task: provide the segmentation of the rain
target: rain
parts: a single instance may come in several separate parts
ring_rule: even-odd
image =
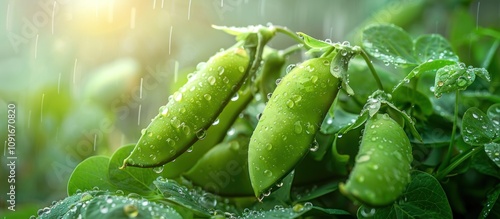
[[[0,129],[0,141],[5,138],[6,128],[4,124],[8,103],[16,104],[17,152],[19,157],[17,167],[17,206],[20,211],[30,204],[43,208],[55,200],[59,200],[67,196],[66,186],[72,172],[80,162],[94,155],[110,155],[123,145],[136,143],[141,136],[141,132],[158,113],[158,109],[168,103],[170,95],[172,101],[185,100],[185,96],[175,92],[197,71],[196,66],[218,52],[235,45],[235,37],[213,28],[212,25],[245,27],[251,25],[280,25],[294,32],[302,32],[327,42],[342,42],[348,39],[352,45],[362,45],[360,27],[381,22],[383,18],[377,17],[374,22],[375,14],[387,5],[397,4],[390,0],[359,2],[344,0],[322,0],[310,1],[292,0],[260,1],[244,0],[207,0],[203,1],[183,0],[73,0],[7,0],[0,3],[0,17],[6,21],[0,22]],[[435,33],[445,35],[453,26],[448,20],[452,13],[444,14],[443,5],[428,9],[429,17],[422,17],[419,25],[403,19],[395,21],[400,26],[423,33]],[[474,20],[472,27],[479,31],[483,27],[500,26],[500,2],[492,0],[482,0],[473,2],[464,12]],[[280,35],[267,44],[273,48],[284,49],[294,43],[291,39]],[[463,45],[469,52],[463,57],[472,61],[477,52],[486,48],[474,48],[472,39],[465,38]],[[7,141],[5,141],[0,174],[0,193],[6,191],[5,154]],[[289,57],[287,65],[283,70],[289,71],[306,56],[297,52]],[[307,132],[306,124],[296,123],[295,130],[297,134]],[[196,130],[198,139],[206,139],[210,132],[204,129]],[[311,145],[310,152],[322,151],[317,141]],[[204,94],[201,99],[214,101],[214,94]],[[234,102],[243,97],[237,92],[229,102]],[[398,13],[398,8],[383,12],[390,15]],[[297,108],[296,102],[291,101],[288,106]],[[272,93],[265,93],[263,97],[272,97]],[[237,131],[230,129],[231,133],[237,135]],[[258,122],[254,115],[252,122]],[[210,124],[218,125],[218,120]]]

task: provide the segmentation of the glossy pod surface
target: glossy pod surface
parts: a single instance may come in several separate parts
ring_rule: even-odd
[[[199,64],[196,73],[189,79],[187,83],[183,86],[170,97],[168,103],[159,109],[159,113],[144,131],[136,146],[129,156],[124,161],[124,166],[154,167],[162,165],[174,159],[187,150],[194,142],[205,137],[207,128],[211,125],[237,91],[245,79],[245,72],[249,62],[249,58],[244,49],[240,47],[236,47],[218,53],[210,58],[208,62]]]
[[[257,197],[266,192],[287,175],[308,152],[321,123],[338,92],[339,80],[330,74],[330,59],[322,58],[314,58],[304,62],[293,69],[281,80],[266,106],[256,128],[253,133],[250,142],[248,156],[250,177],[254,192]]]
[[[366,122],[364,131],[358,155],[356,157],[355,165],[346,183],[338,185],[341,192],[351,198],[369,206],[383,206],[391,204],[401,195],[407,185],[410,181],[410,165],[413,159],[411,144],[406,134],[400,125],[396,122],[387,114],[376,114]]]
[[[201,158],[197,162],[195,166],[184,175],[187,179],[191,180],[194,184],[200,186],[206,190],[224,196],[249,196],[253,193],[249,178],[247,161],[249,138],[248,136],[240,136],[230,141],[221,143],[217,145],[209,151]]]

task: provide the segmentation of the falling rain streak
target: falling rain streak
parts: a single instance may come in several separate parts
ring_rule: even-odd
[[[55,15],[56,3],[58,2],[54,1],[52,13],[51,26],[51,33],[54,34],[54,25]]]
[[[140,96],[139,94],[140,98],[141,99],[142,99],[143,87],[143,77],[141,77],[140,84]]]
[[[224,0],[221,0],[221,9],[224,5]]]
[[[190,20],[191,8],[191,6],[192,0],[189,0],[188,7],[188,15],[187,19]]]
[[[141,115],[142,104],[139,105],[138,116],[138,120],[137,125],[139,126],[140,125]]]
[[[44,100],[45,95],[43,92],[41,100],[40,115],[40,122],[42,122],[43,118],[43,114]]]
[[[10,18],[11,10],[11,6],[10,2],[7,6],[6,19],[6,24],[5,26],[7,31],[10,31],[11,27],[10,29]]]
[[[178,77],[179,66],[179,62],[176,60],[174,64],[174,83],[177,83]]]
[[[131,10],[131,16],[130,25],[130,29],[135,29],[136,13],[136,9],[134,6]]]
[[[35,39],[35,43],[34,56],[35,60],[37,58],[38,46],[38,44],[39,34],[37,34]]]
[[[476,31],[479,27],[479,14],[480,6],[480,2],[478,2],[476,14]]]
[[[169,44],[168,49],[169,47],[168,52],[170,56],[171,53],[171,44],[172,40],[173,26],[170,26],[169,40]]]
[[[153,0],[153,9],[156,9],[156,0]]]
[[[97,136],[97,135],[96,133],[94,136],[93,148],[95,152],[96,150]]]

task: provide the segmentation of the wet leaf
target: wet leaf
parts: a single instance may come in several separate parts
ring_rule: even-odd
[[[500,179],[500,168],[491,160],[483,149],[480,151],[472,157],[471,167],[483,174],[487,175]]]
[[[495,128],[493,124],[489,118],[482,111],[475,107],[471,107],[464,114],[462,121],[462,134],[464,142],[473,145],[482,145],[490,142],[495,136]]]
[[[500,168],[500,144],[492,142],[492,143],[485,144],[485,145],[484,149],[489,158]]]
[[[67,189],[68,195],[73,195],[78,191],[82,191],[91,190],[97,187],[102,190],[108,190],[112,191],[116,190],[115,186],[109,181],[108,174],[109,158],[105,156],[94,156],[86,159],[77,165],[70,177],[68,182]]]
[[[413,171],[411,175],[412,179],[402,196],[393,205],[382,208],[372,208],[364,206],[360,207],[357,214],[358,218],[415,218],[416,215],[419,218],[452,218],[452,212],[445,193],[440,184],[433,176],[427,173],[419,171]]]
[[[500,184],[493,189],[493,191],[488,192],[486,203],[485,203],[483,208],[479,216],[480,219],[483,219],[489,217],[492,212],[496,214],[497,215],[490,218],[492,218],[500,216],[500,205],[498,201],[498,199],[500,195]]]
[[[329,110],[333,110],[333,115],[329,113],[326,116],[322,124],[320,129],[321,133],[328,134],[332,134],[336,133],[343,128],[350,125],[354,123],[359,116],[359,114],[354,114],[347,112],[341,107],[333,107]]]
[[[499,103],[491,105],[488,109],[487,112],[488,119],[489,118],[492,122],[492,123],[496,130],[496,137],[500,137],[500,103]]]
[[[410,65],[415,65],[418,63],[413,54],[413,42],[409,34],[401,28],[394,25],[375,25],[369,27],[363,31],[363,46],[367,53],[374,57],[383,61],[388,64],[403,65],[403,66]]]
[[[354,57],[355,53],[348,52],[344,54],[340,52],[333,58],[333,59],[330,65],[330,71],[334,77],[339,78],[340,78],[342,82],[342,86],[349,96],[350,95],[354,95],[354,91],[353,90],[349,85],[349,74],[347,73],[350,60]]]
[[[309,190],[300,192],[295,196],[295,202],[304,202],[312,200],[322,196],[338,190],[338,183],[340,183],[336,181],[332,181],[317,187],[313,190]]]
[[[401,81],[393,88],[393,92],[403,85],[409,83],[412,78],[417,77],[421,74],[428,71],[434,71],[439,69],[445,66],[454,64],[456,63],[455,61],[445,60],[431,60],[433,61],[428,61],[424,62],[416,67]]]
[[[435,60],[445,60],[458,62],[459,60],[458,55],[454,54],[450,44],[449,44],[447,40],[440,35],[436,34],[431,34],[429,35],[423,35],[417,38],[415,42],[414,51],[414,56],[419,58],[420,63],[424,63],[429,62]]]
[[[475,76],[474,71],[470,69],[466,69],[463,63],[459,63],[461,64],[449,65],[444,67],[440,69],[436,72],[434,93],[436,97],[441,97],[442,93],[450,92],[458,90],[464,90],[475,81]]]
[[[300,32],[296,33],[304,40],[304,44],[311,50],[309,51],[325,51],[333,47],[332,45],[328,43],[321,40],[316,39],[304,33]]]
[[[214,211],[229,212],[235,214],[237,212],[234,206],[227,204],[223,202],[221,197],[215,195],[204,191],[199,188],[197,189],[191,189],[179,184],[175,181],[159,177],[159,178],[154,181],[154,184],[162,195],[164,196],[164,198],[178,204],[194,212],[198,215],[204,216],[208,216],[212,215]]]
[[[289,219],[299,218],[303,215],[311,211],[318,211],[328,215],[348,215],[349,213],[343,210],[337,209],[327,209],[315,206],[310,202],[298,203],[292,206],[285,207],[278,205],[274,206],[271,210],[257,211],[248,209],[243,212],[243,216],[237,218],[242,219],[256,219],[260,218],[265,219],[274,219],[291,218]]]
[[[117,187],[126,192],[131,192],[140,194],[145,195],[150,194],[155,191],[152,183],[159,175],[154,172],[152,168],[144,168],[132,167],[130,166],[123,169],[120,169],[123,163],[123,161],[130,153],[134,149],[135,145],[132,144],[120,147],[119,149],[115,151],[110,160],[109,165],[109,177],[111,182]]]
[[[393,92],[392,97],[393,102],[398,106],[407,106],[405,107],[411,106],[415,108],[416,113],[421,114],[421,116],[430,116],[433,112],[433,108],[432,103],[428,97],[419,91],[406,86],[403,86]]]

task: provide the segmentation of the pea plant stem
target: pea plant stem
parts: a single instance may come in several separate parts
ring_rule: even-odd
[[[490,48],[482,64],[483,69],[484,68],[488,68],[491,62],[494,57],[494,56],[500,45],[500,39],[496,39]]]
[[[458,166],[463,162],[478,152],[483,149],[483,146],[479,146],[481,147],[474,147],[470,149],[466,152],[459,155],[458,154],[458,158],[452,162],[452,163],[442,170],[437,172],[435,176],[437,178],[435,179],[441,180],[446,176]]]
[[[364,50],[361,49],[360,51],[360,55],[362,56],[371,72],[380,90],[384,90],[383,85],[370,59]]]
[[[297,35],[286,28],[284,27],[276,26],[274,27],[276,31],[284,34],[287,35],[298,42],[302,45],[305,45],[304,41],[298,36]]]
[[[438,169],[438,173],[442,170],[447,168],[449,167],[448,165],[450,161],[451,157],[451,155],[455,141],[456,131],[456,129],[458,121],[458,106],[460,93],[458,90],[455,92],[456,100],[455,98],[454,115],[454,119],[453,124],[451,137],[447,152],[443,161]]]

